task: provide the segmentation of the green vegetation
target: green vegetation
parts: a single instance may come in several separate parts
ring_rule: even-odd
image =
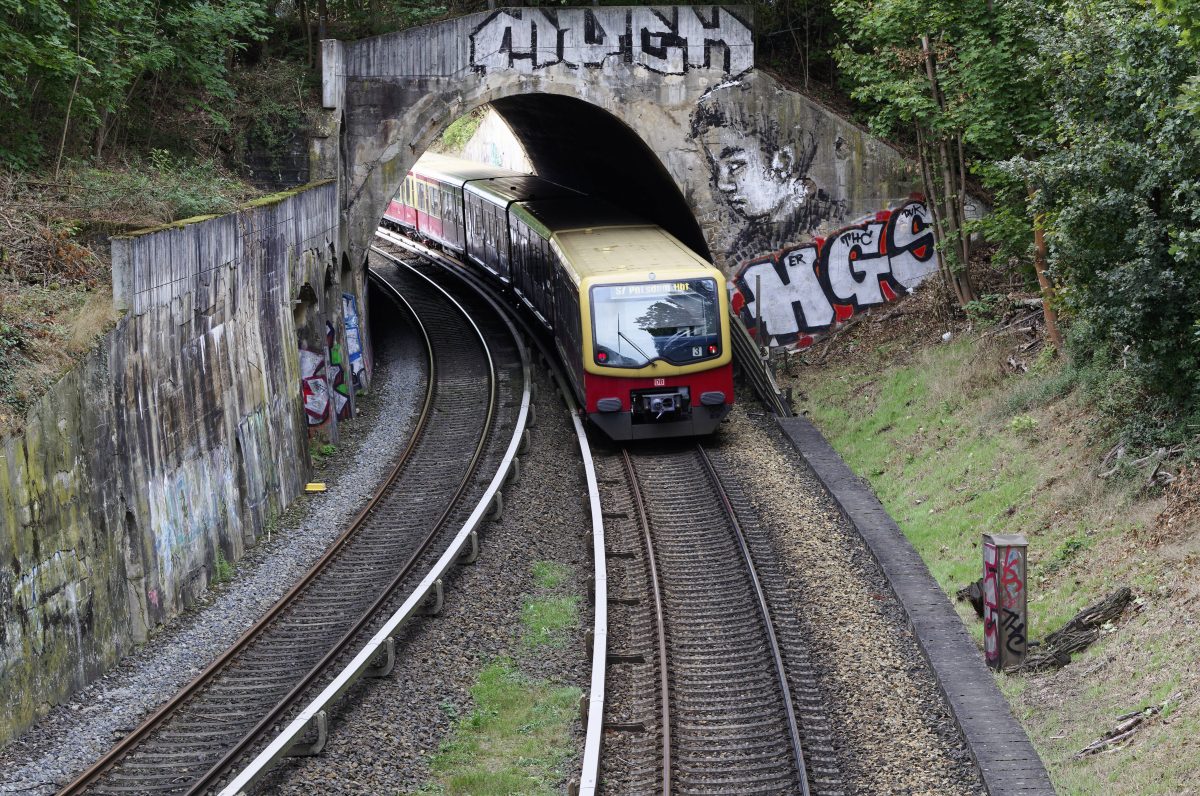
[[[1158,0],[1157,7],[1137,0],[1058,0],[1049,3],[936,0],[915,6],[907,0],[837,0],[837,56],[844,84],[875,133],[914,144],[925,174],[926,189],[940,215],[939,247],[947,262],[946,276],[971,320],[984,323],[994,316],[989,296],[977,296],[964,271],[963,235],[978,230],[994,247],[995,266],[1029,281],[1037,265],[1044,265],[1057,309],[1071,330],[1066,348],[1074,372],[1119,382],[1105,414],[1112,432],[1137,445],[1169,444],[1195,435],[1200,426],[1200,268],[1200,237],[1195,230],[1200,211],[1200,39],[1196,37],[1198,9],[1193,0]],[[956,226],[960,185],[994,206],[990,217]],[[1045,232],[1045,248],[1035,247],[1035,227]],[[1063,382],[1043,388],[1062,394]]]
[[[440,144],[442,151],[451,154],[460,153],[477,131],[485,115],[484,110],[478,110],[452,121],[447,128],[443,131]]]
[[[575,596],[548,596],[525,601],[522,611],[522,621],[526,628],[526,640],[529,645],[535,647],[543,645],[560,647],[566,642],[566,631],[577,626],[579,597]]]
[[[1038,640],[1122,584],[1133,587],[1139,604],[1061,672],[1033,677],[998,676],[998,681],[1042,754],[1061,794],[1164,794],[1185,792],[1194,774],[1190,745],[1200,722],[1187,696],[1200,688],[1200,641],[1189,625],[1193,617],[1196,519],[1168,515],[1168,501],[1146,486],[1145,466],[1099,479],[1096,466],[1112,435],[1113,421],[1095,391],[1114,371],[1051,361],[1020,375],[1001,370],[1012,350],[994,339],[962,335],[950,344],[897,341],[873,350],[843,339],[847,354],[837,365],[802,370],[795,383],[808,395],[803,407],[855,471],[864,476],[949,595],[981,575],[980,537],[983,532],[1024,534],[1029,541],[1030,633]],[[1079,760],[1074,754],[1097,739],[1127,712],[1162,702],[1179,691],[1185,695],[1174,714],[1149,720],[1125,747]],[[981,642],[982,626],[969,606],[958,604],[965,624]]]
[[[315,440],[310,440],[309,447],[310,458],[314,466],[318,468],[323,467],[325,463],[336,455],[338,449],[335,445],[328,443],[322,443]]]
[[[469,714],[457,723],[452,740],[445,743],[431,761],[431,769],[437,780],[433,790],[448,795],[552,794],[559,777],[558,767],[573,751],[568,725],[573,718],[580,693],[578,688],[556,687],[524,677],[511,660],[502,659],[485,667],[471,693],[474,707]]]
[[[226,559],[222,550],[218,546],[214,561],[214,570],[212,580],[213,585],[217,585],[232,581],[234,574],[234,566]]]
[[[557,686],[524,675],[518,662],[504,657],[485,666],[471,692],[473,708],[461,719],[453,702],[444,702],[441,709],[456,723],[452,735],[430,762],[434,779],[422,792],[484,796],[507,794],[553,794],[561,776],[560,766],[574,751],[570,728],[581,693],[578,688]],[[577,626],[577,596],[544,595],[524,602],[522,614],[525,654],[534,655],[541,645],[562,643],[566,629]],[[570,568],[551,561],[538,561],[530,568],[540,592],[560,588],[570,575]]]
[[[549,561],[536,561],[532,567],[532,573],[536,584],[543,589],[553,589],[559,586],[570,576],[571,570],[568,566],[557,562]]]

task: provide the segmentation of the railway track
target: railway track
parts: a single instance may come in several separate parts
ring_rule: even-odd
[[[841,792],[840,777],[819,690],[804,648],[804,638],[789,607],[795,599],[774,563],[766,537],[745,497],[722,477],[720,455],[710,456],[703,446],[673,446],[601,455],[598,467],[610,548],[610,667],[602,780],[605,793],[718,794],[761,793],[836,794]]]
[[[524,350],[502,318],[466,307],[414,270],[400,265],[377,278],[407,307],[429,351],[425,400],[410,443],[378,493],[305,577],[225,654],[60,794],[191,794],[211,791],[266,744],[273,731],[291,721],[305,699],[341,677],[337,670],[383,625],[396,606],[425,598],[430,571],[462,523],[484,512],[477,499],[484,497],[498,509],[499,474],[487,484],[488,469],[511,460],[525,418],[528,396]],[[374,674],[387,673],[386,658],[395,652],[389,639]],[[326,725],[323,711],[315,724],[320,746]]]
[[[596,568],[593,668],[582,773],[570,792],[579,794],[720,793],[796,793],[841,796],[843,783],[821,694],[794,607],[800,600],[776,560],[769,537],[741,490],[722,474],[726,467],[719,452],[685,446],[593,453],[581,426],[576,425],[590,488]],[[751,340],[751,381],[773,412],[787,413]],[[436,261],[462,278],[471,280],[470,271],[451,257],[387,232],[382,239]],[[563,376],[552,366],[568,407],[574,408]],[[526,323],[525,334],[536,342],[539,330]],[[542,356],[553,365],[553,350],[542,344]]]

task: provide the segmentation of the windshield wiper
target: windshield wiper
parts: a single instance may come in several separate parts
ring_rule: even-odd
[[[618,329],[617,333],[619,337],[623,339],[631,345],[638,353],[642,355],[645,360],[647,360],[648,364],[654,364],[650,357],[639,347],[621,331]]]

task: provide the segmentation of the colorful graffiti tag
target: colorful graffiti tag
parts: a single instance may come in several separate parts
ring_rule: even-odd
[[[826,330],[836,321],[844,321],[860,309],[891,301],[908,292],[936,269],[930,213],[919,197],[914,197],[896,209],[887,210],[821,238],[745,262],[735,276],[734,307],[752,330],[760,317],[764,330],[754,330],[777,344],[811,344],[812,334]]]
[[[342,294],[347,355],[353,382],[353,388],[356,392],[364,388],[366,364],[364,360],[357,304],[355,296],[349,293]]]
[[[326,344],[330,353],[328,375],[328,381],[332,391],[331,395],[336,415],[339,420],[346,419],[350,416],[350,388],[346,381],[342,349],[336,338],[336,330],[331,322],[326,321]]]
[[[1027,629],[1026,567],[1025,560],[1026,546],[1024,538],[1018,535],[995,537],[985,534],[983,549],[984,572],[984,650],[987,664],[994,669],[1003,669],[1025,659],[1028,644]]]
[[[323,355],[301,348],[300,353],[301,382],[303,403],[307,420],[309,426],[318,426],[329,420],[329,393],[325,370],[325,361]]]

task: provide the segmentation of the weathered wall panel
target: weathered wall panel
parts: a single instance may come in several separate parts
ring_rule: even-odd
[[[24,435],[0,442],[0,710],[0,743],[8,740],[49,707],[112,665],[154,626],[176,615],[212,582],[217,556],[235,562],[268,523],[301,489],[306,475],[308,434],[300,405],[299,337],[332,321],[340,324],[342,290],[362,299],[362,285],[341,284],[337,303],[319,301],[328,275],[338,274],[339,230],[336,184],[328,183],[273,197],[235,213],[114,240],[114,295],[127,314],[93,352],[31,410]],[[293,306],[307,284],[319,300],[297,330]]]

